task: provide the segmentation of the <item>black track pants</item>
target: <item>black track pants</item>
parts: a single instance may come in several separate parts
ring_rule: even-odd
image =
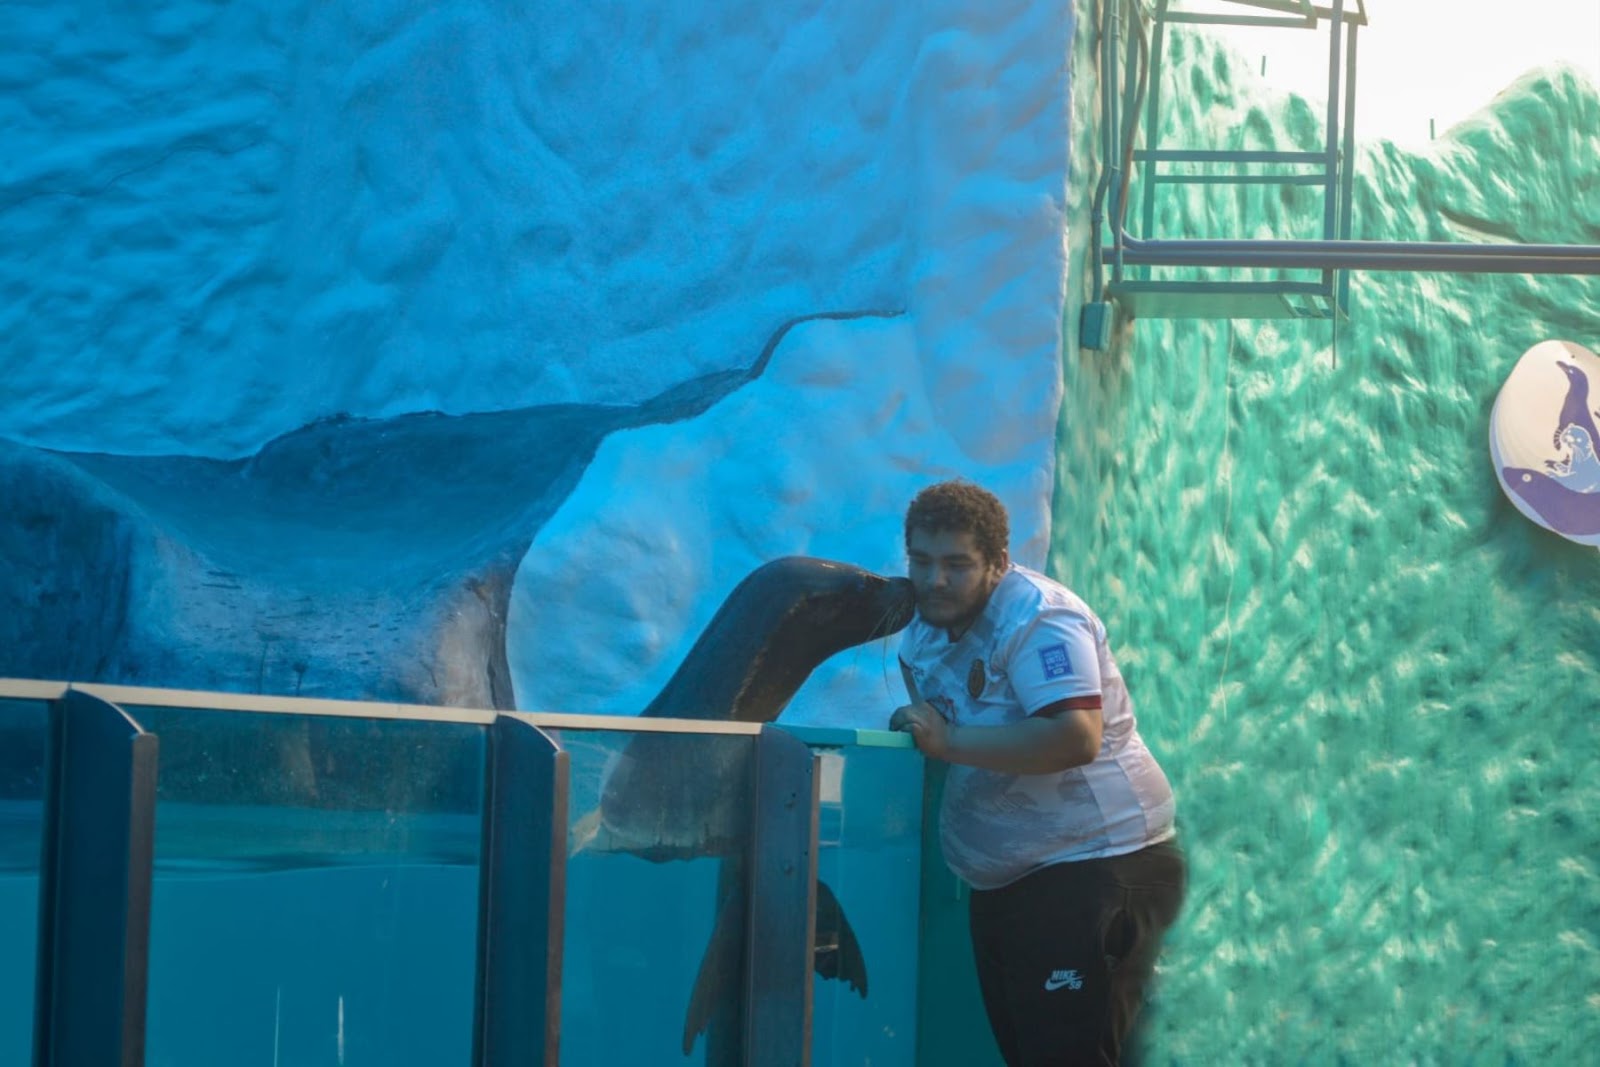
[[[1122,1063],[1165,932],[1177,916],[1184,894],[1186,867],[1182,852],[1174,842],[1164,842],[1131,854],[1048,866],[998,890],[973,890],[970,900],[971,933],[980,987],[988,1017],[1000,1049],[1010,1067],[1111,1067]]]

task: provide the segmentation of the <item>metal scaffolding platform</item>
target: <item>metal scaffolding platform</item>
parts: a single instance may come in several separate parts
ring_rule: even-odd
[[[1307,219],[1299,235],[1327,241],[1350,239],[1352,175],[1357,30],[1367,23],[1363,0],[1318,5],[1306,0],[1157,0],[1148,16],[1149,36],[1145,71],[1134,69],[1139,56],[1146,54],[1143,26],[1129,24],[1127,66],[1118,72],[1115,43],[1106,52],[1111,65],[1102,69],[1112,113],[1126,114],[1129,121],[1109,124],[1116,140],[1110,158],[1127,160],[1140,193],[1138,234],[1126,233],[1129,181],[1110,191],[1113,244],[1107,293],[1129,314],[1148,318],[1225,317],[1328,319],[1348,310],[1348,271],[1332,269],[1254,270],[1242,278],[1235,267],[1203,276],[1197,267],[1161,267],[1128,254],[1136,241],[1159,241],[1168,236],[1157,232],[1157,198],[1176,187],[1304,187],[1320,194],[1319,217]],[[1162,67],[1172,26],[1255,26],[1328,36],[1327,99],[1321,145],[1310,151],[1274,151],[1160,144]],[[1123,86],[1120,102],[1114,99],[1119,73]],[[1146,145],[1133,147],[1141,126]]]
[[[1101,169],[1091,208],[1091,263],[1093,294],[1084,306],[1079,326],[1079,343],[1092,351],[1109,347],[1115,315],[1152,318],[1268,318],[1331,319],[1348,315],[1350,270],[1600,275],[1600,245],[1490,244],[1351,240],[1357,30],[1368,23],[1363,0],[1106,0],[1100,25]],[[1173,147],[1161,145],[1161,66],[1171,26],[1241,25],[1328,33],[1327,102],[1319,148],[1284,152],[1262,148]],[[1297,187],[1320,194],[1315,209],[1292,234],[1222,238],[1157,233],[1159,193],[1184,186],[1217,188],[1278,187],[1287,200]],[[1130,191],[1138,179],[1138,233],[1129,230]],[[1147,144],[1136,148],[1142,126]]]

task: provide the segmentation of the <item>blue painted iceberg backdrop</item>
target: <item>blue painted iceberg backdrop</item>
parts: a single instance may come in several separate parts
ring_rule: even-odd
[[[756,563],[786,553],[828,554],[885,571],[899,567],[898,511],[921,483],[958,472],[990,481],[1016,508],[1022,555],[1043,559],[1059,378],[1071,11],[1026,5],[776,3],[720,15],[666,3],[447,5],[366,2],[215,5],[192,2],[149,13],[45,5],[14,13],[0,57],[10,108],[0,216],[14,241],[0,263],[0,355],[10,387],[0,407],[0,472],[9,505],[0,532],[8,557],[0,673],[265,692],[630,713],[656,688],[731,586]],[[825,670],[796,718],[879,721],[889,705],[878,650]]]

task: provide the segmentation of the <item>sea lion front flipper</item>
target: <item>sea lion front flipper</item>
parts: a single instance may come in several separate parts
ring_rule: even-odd
[[[826,883],[818,879],[816,901],[816,932],[812,964],[817,974],[825,978],[838,979],[844,981],[864,998],[867,994],[868,984],[865,962],[858,941],[835,895]]]
[[[716,1011],[728,996],[737,996],[741,976],[745,910],[744,891],[736,886],[725,896],[719,908],[713,932],[698,971],[686,1013],[681,1051],[689,1056],[699,1035],[707,1030]],[[817,881],[816,932],[813,953],[813,969],[823,978],[841,980],[865,999],[868,989],[867,971],[859,942],[832,890],[821,880]]]
[[[742,969],[742,953],[745,915],[744,894],[741,888],[734,888],[723,899],[717,913],[711,938],[702,959],[691,994],[686,1013],[682,1042],[682,1053],[689,1055],[699,1035],[707,1029],[713,1015],[729,996],[737,996]]]

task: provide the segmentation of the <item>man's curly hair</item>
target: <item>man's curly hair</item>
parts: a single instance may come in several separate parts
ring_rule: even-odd
[[[950,531],[971,533],[979,551],[987,564],[998,565],[1009,543],[1009,522],[1005,507],[995,495],[973,483],[961,478],[927,486],[915,496],[907,510],[904,530],[908,548],[912,530],[920,528],[931,533]]]

